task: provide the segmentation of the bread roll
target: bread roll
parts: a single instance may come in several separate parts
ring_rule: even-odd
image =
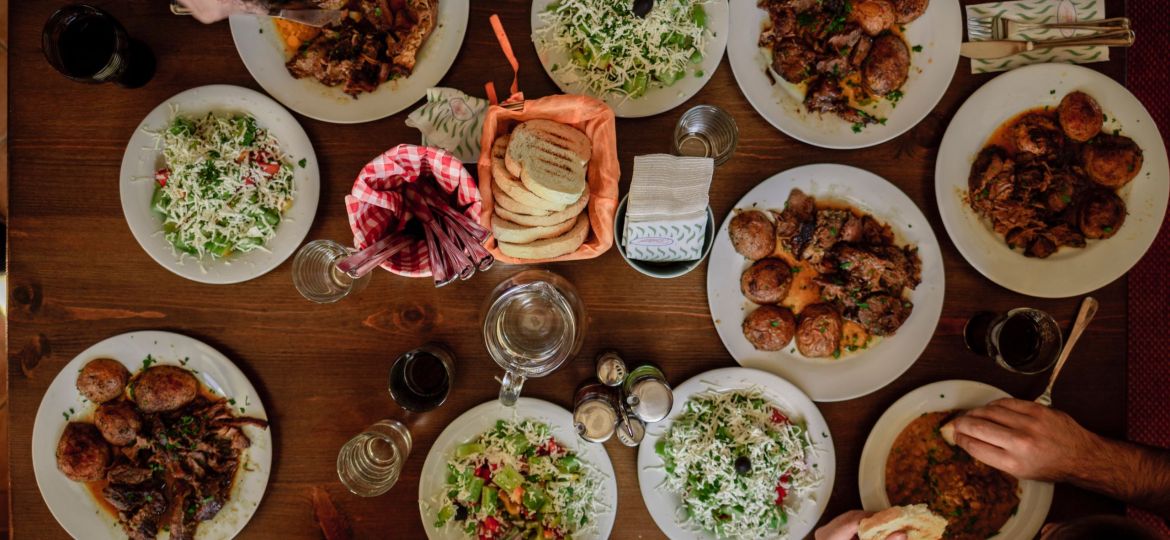
[[[947,520],[931,512],[925,504],[891,507],[862,520],[859,525],[858,536],[861,540],[884,540],[892,534],[900,532],[906,534],[908,540],[939,540],[943,537],[947,524]]]

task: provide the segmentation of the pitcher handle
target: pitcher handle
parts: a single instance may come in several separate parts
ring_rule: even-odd
[[[502,385],[499,395],[499,399],[502,404],[510,407],[515,405],[519,397],[521,389],[525,381],[525,377],[521,375],[517,375],[510,371],[506,371],[502,381]]]

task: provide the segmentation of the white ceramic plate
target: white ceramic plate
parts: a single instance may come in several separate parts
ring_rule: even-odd
[[[935,189],[939,211],[948,234],[966,260],[987,278],[1010,290],[1037,297],[1058,298],[1083,295],[1111,283],[1137,263],[1156,238],[1166,212],[1170,186],[1166,147],[1153,119],[1142,105],[1125,87],[1092,69],[1070,64],[1040,64],[1017,69],[997,77],[980,88],[961,106],[945,133],[936,162]],[[1132,138],[1144,151],[1144,163],[1136,178],[1118,192],[1127,205],[1128,216],[1116,236],[1103,240],[1089,240],[1087,247],[1079,249],[1064,247],[1046,259],[1027,257],[1010,249],[1004,240],[963,201],[972,164],[987,140],[1001,124],[1024,110],[1047,105],[1056,107],[1064,96],[1075,89],[1095,97],[1108,119],[1103,130],[1120,129],[1120,133]]]
[[[308,136],[290,113],[270,98],[253,90],[229,85],[211,85],[184,91],[163,102],[148,114],[130,137],[121,166],[119,185],[123,212],[135,238],[151,258],[170,271],[193,281],[216,284],[238,283],[258,277],[274,269],[292,254],[307,234],[316,213],[320,188],[318,164]],[[271,131],[293,164],[295,192],[293,206],[286,212],[274,238],[263,249],[233,255],[221,260],[196,259],[188,255],[178,256],[162,232],[162,220],[150,210],[155,171],[164,166],[161,148],[149,132],[161,131],[169,125],[174,114],[200,115],[208,112],[225,113],[247,113],[255,117],[259,126]],[[303,157],[307,166],[294,165]]]
[[[687,74],[673,85],[668,87],[649,88],[642,97],[631,99],[616,93],[596,97],[609,105],[618,117],[633,118],[656,115],[674,109],[689,99],[704,87],[718,68],[728,43],[728,0],[702,0],[708,19],[708,27],[712,33],[701,63],[688,70]],[[533,38],[541,62],[546,72],[564,93],[573,94],[594,95],[582,83],[566,81],[565,70],[552,71],[552,65],[563,66],[570,62],[568,50],[542,50]],[[544,26],[538,15],[556,0],[532,0],[531,25],[534,32]],[[701,70],[703,76],[695,77],[695,69]]]
[[[894,336],[881,339],[867,349],[843,355],[840,359],[810,359],[801,355],[793,343],[780,352],[757,351],[743,335],[742,320],[756,306],[744,298],[740,290],[740,275],[752,264],[732,248],[728,230],[733,213],[728,215],[718,232],[708,265],[707,292],[710,310],[718,333],[729,352],[741,365],[775,373],[798,386],[815,401],[838,401],[856,398],[881,388],[898,377],[912,365],[930,341],[941,314],[945,287],[943,263],[937,240],[925,217],[914,203],[896,187],[881,177],[860,169],[837,164],[819,164],[795,168],[777,174],[759,184],[736,204],[737,209],[782,209],[792,188],[797,188],[819,200],[846,202],[891,226],[898,245],[917,245],[922,263],[922,282],[908,297],[914,305],[912,314]]]
[[[768,14],[753,1],[733,1],[731,12],[731,27],[737,30],[728,42],[728,56],[733,72],[742,92],[759,114],[775,127],[793,138],[823,148],[846,149],[873,146],[898,136],[912,128],[934,109],[948,88],[958,64],[960,46],[963,35],[961,10],[958,2],[951,0],[932,0],[924,15],[906,26],[905,35],[910,46],[922,46],[921,52],[911,52],[911,65],[908,79],[902,88],[904,96],[894,109],[886,100],[878,100],[876,109],[865,108],[866,112],[888,120],[884,125],[870,125],[859,133],[854,133],[851,124],[834,115],[810,112],[802,105],[803,95],[778,75],[774,76],[775,84],[767,77],[769,59],[758,45],[760,31],[768,20]]]
[[[401,111],[424,97],[426,90],[437,85],[447,72],[461,48],[467,24],[469,8],[469,0],[439,0],[436,27],[419,51],[414,72],[407,78],[383,83],[374,92],[364,93],[355,98],[344,93],[341,86],[328,87],[311,78],[297,79],[291,76],[286,69],[285,49],[270,18],[250,15],[236,15],[229,18],[233,40],[246,67],[260,86],[284,105],[310,118],[333,123],[358,123],[377,120]]]
[[[649,512],[660,529],[671,539],[714,539],[713,534],[692,530],[676,520],[681,503],[678,496],[670,493],[661,487],[666,478],[662,460],[655,450],[657,442],[664,436],[691,396],[709,391],[721,392],[755,388],[760,389],[767,400],[776,405],[793,420],[805,422],[814,446],[810,461],[823,475],[822,481],[808,499],[799,503],[797,514],[789,516],[785,538],[803,538],[811,532],[827,506],[835,479],[835,453],[832,438],[825,420],[815,405],[804,393],[787,381],[771,374],[752,369],[738,368],[722,368],[699,374],[674,389],[674,402],[669,416],[661,422],[650,425],[638,452],[638,481],[643,498]]]
[[[65,413],[78,422],[92,419],[93,403],[84,400],[76,388],[76,375],[86,363],[101,356],[122,362],[132,374],[141,369],[145,357],[149,354],[161,365],[178,365],[186,360],[185,368],[196,371],[196,376],[204,386],[219,394],[236,400],[236,406],[245,409],[240,414],[263,419],[267,416],[259,395],[243,373],[225,356],[208,345],[187,336],[161,331],[139,331],[111,337],[88,348],[63,367],[51,383],[37,411],[32,434],[32,454],[35,478],[44,501],[60,525],[74,538],[127,538],[115,518],[101,507],[83,484],[68,479],[57,469],[55,455],[57,444],[66,424]],[[247,425],[242,428],[253,444],[243,452],[240,470],[227,503],[214,519],[199,524],[197,538],[231,538],[241,532],[256,510],[265,492],[272,465],[272,442],[270,429]]]
[[[983,383],[964,380],[947,380],[926,385],[907,394],[892,405],[878,420],[866,441],[860,461],[859,478],[860,497],[865,511],[878,511],[891,506],[886,492],[885,468],[888,456],[897,437],[910,422],[926,413],[979,407],[997,399],[1011,397],[1006,392]],[[1022,480],[1020,485],[1020,502],[1018,510],[990,540],[1013,540],[1034,538],[1043,525],[1051,504],[1054,486],[1050,483]]]
[[[575,432],[571,413],[557,405],[539,399],[520,397],[514,407],[506,407],[495,399],[472,408],[447,425],[431,447],[422,469],[419,484],[419,511],[428,538],[432,540],[462,540],[468,537],[462,531],[450,526],[440,529],[433,526],[438,509],[437,503],[445,488],[447,472],[446,466],[456,447],[493,428],[497,420],[535,420],[550,426],[552,436],[561,444],[577,454],[580,459],[597,474],[600,481],[597,495],[602,512],[594,516],[595,527],[573,537],[585,540],[597,540],[609,538],[616,518],[618,492],[614,470],[604,445],[583,442]]]

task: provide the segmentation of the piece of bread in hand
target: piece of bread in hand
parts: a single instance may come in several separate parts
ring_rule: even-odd
[[[947,520],[935,514],[924,504],[891,507],[862,520],[859,524],[858,537],[862,540],[884,540],[890,535],[900,532],[906,534],[908,540],[939,540],[943,537],[947,524]]]
[[[504,135],[497,138],[493,144],[491,151],[493,185],[496,186],[512,200],[522,205],[523,209],[512,211],[529,215],[545,215],[565,209],[568,205],[542,199],[525,187],[518,177],[509,172],[505,164],[505,156],[511,135]]]
[[[491,217],[491,230],[497,241],[518,244],[530,243],[537,240],[559,236],[567,232],[575,226],[575,219],[571,218],[559,223],[547,226],[527,226],[508,221],[496,214]]]
[[[947,444],[953,446],[956,444],[955,436],[956,430],[955,431],[954,419],[940,426],[940,436]]]
[[[504,219],[521,225],[537,227],[550,226],[562,223],[568,220],[574,220],[585,208],[589,200],[589,194],[585,192],[577,202],[564,210],[547,215],[541,216],[528,215],[521,213],[512,212],[502,205],[494,208],[494,213]]]
[[[573,227],[566,233],[556,237],[543,239],[525,244],[517,244],[500,241],[496,242],[499,249],[504,255],[518,259],[547,259],[569,254],[577,250],[585,241],[590,230],[588,214],[584,212],[578,216]]]
[[[512,133],[505,156],[505,165],[508,171],[520,179],[525,187],[540,198],[563,205],[572,205],[586,189],[587,164],[591,156],[591,142],[585,134],[570,126],[549,120],[537,119],[521,123]]]

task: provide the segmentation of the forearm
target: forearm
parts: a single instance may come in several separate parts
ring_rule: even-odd
[[[1104,494],[1129,504],[1155,513],[1165,519],[1170,519],[1170,451],[1098,437],[1097,451],[1087,457],[1072,470],[1068,471],[1069,482],[1084,489]]]

